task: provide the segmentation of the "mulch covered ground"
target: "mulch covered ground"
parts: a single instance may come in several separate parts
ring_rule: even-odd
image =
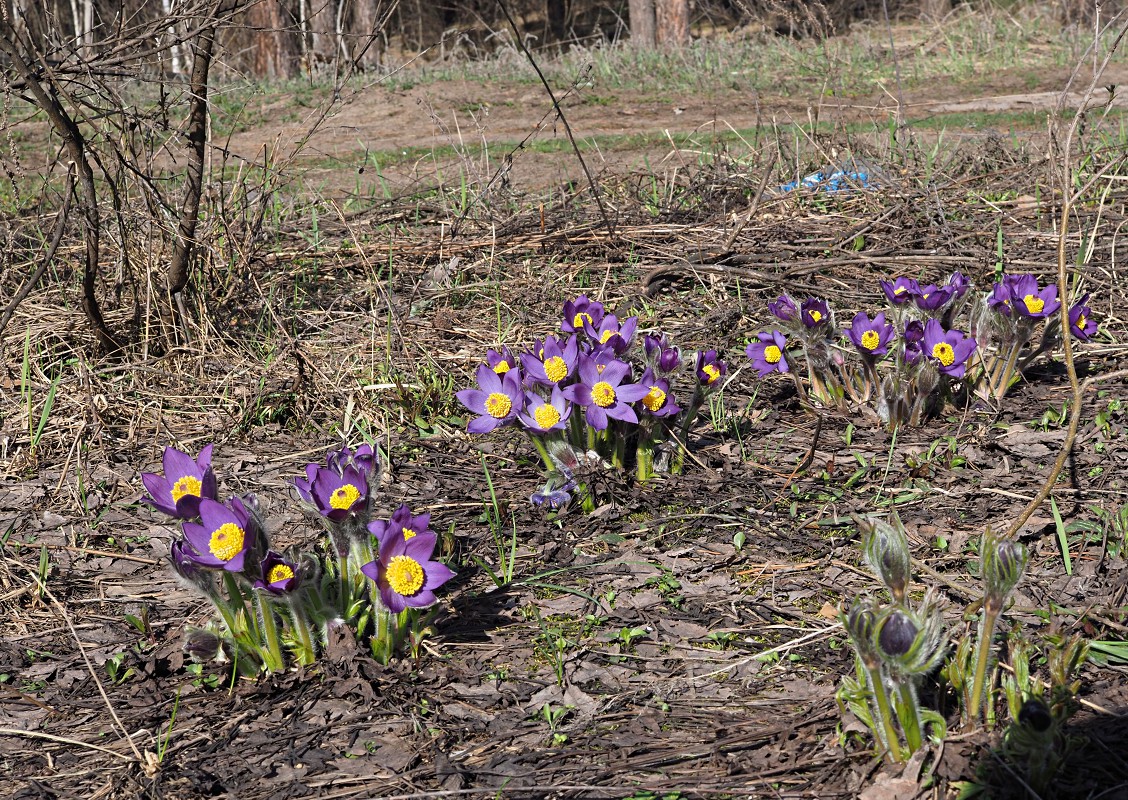
[[[958,641],[974,628],[976,544],[986,525],[1003,530],[1041,486],[1066,435],[1060,413],[1070,390],[1059,358],[1037,364],[1001,405],[950,408],[921,428],[888,433],[860,415],[805,408],[787,379],[757,380],[741,350],[768,322],[766,303],[782,291],[829,298],[842,320],[878,308],[877,278],[904,274],[940,281],[957,268],[984,289],[995,276],[1000,229],[1006,268],[1051,278],[1057,250],[1055,194],[1040,149],[989,138],[960,145],[929,179],[912,147],[885,163],[874,191],[764,195],[746,220],[760,174],[724,156],[676,175],[658,194],[639,176],[603,177],[610,232],[583,186],[499,217],[503,202],[473,209],[454,238],[437,208],[407,197],[335,223],[322,218],[318,243],[285,229],[229,279],[210,267],[196,295],[198,326],[190,346],[152,347],[122,363],[98,360],[79,313],[52,288],[23,303],[3,345],[4,480],[0,487],[0,761],[10,796],[111,798],[466,797],[942,797],[978,774],[997,797],[1027,796],[1013,768],[998,758],[999,731],[952,732],[904,768],[876,760],[865,728],[839,711],[833,694],[854,660],[836,616],[839,605],[876,584],[862,565],[852,515],[897,510],[910,533],[920,581],[947,594],[950,637]],[[407,503],[453,534],[448,561],[457,571],[421,653],[380,666],[352,641],[337,641],[317,666],[267,679],[234,681],[220,666],[191,669],[182,652],[182,628],[207,620],[208,607],[176,583],[165,561],[173,530],[139,503],[140,472],[159,468],[160,449],[171,441],[193,451],[215,440],[217,473],[226,492],[258,492],[280,544],[313,540],[288,483],[346,431],[379,440],[390,455],[378,510]],[[732,365],[723,401],[693,432],[687,472],[640,487],[612,476],[597,481],[598,509],[549,514],[526,501],[539,484],[535,451],[510,431],[470,438],[453,392],[468,385],[488,346],[523,346],[554,329],[561,304],[583,290],[667,333],[685,349],[718,347]],[[1040,509],[1021,532],[1033,558],[1005,621],[1040,643],[1050,632],[1118,642],[1126,631],[1124,531],[1102,525],[1096,509],[1115,512],[1125,501],[1125,411],[1110,402],[1128,396],[1123,378],[1088,392],[1077,443],[1053,494],[1065,521],[1094,523],[1071,537],[1067,576],[1049,507]],[[1067,242],[1071,263],[1082,241],[1093,244],[1078,271],[1105,332],[1076,355],[1081,378],[1126,367],[1122,228],[1128,192],[1113,182],[1100,201],[1080,205]],[[1089,664],[1056,797],[1128,796],[1128,705],[1121,666]],[[502,518],[518,530],[517,581],[499,589],[471,558],[498,565],[482,464],[497,490]],[[57,375],[61,383],[44,434],[32,449],[26,387],[33,433],[46,392]],[[35,356],[23,381],[25,336]]]

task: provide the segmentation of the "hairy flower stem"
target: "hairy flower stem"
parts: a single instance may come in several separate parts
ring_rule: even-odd
[[[313,643],[310,623],[303,613],[294,602],[289,602],[289,608],[292,625],[299,648],[297,656],[299,663],[303,665],[308,665],[316,662],[316,650]]]
[[[973,676],[971,696],[966,711],[970,722],[978,721],[982,709],[983,693],[995,629],[1000,611],[989,609],[985,603],[979,626],[976,654],[975,672]]]
[[[893,723],[893,713],[884,681],[879,667],[872,668],[866,667],[869,678],[873,695],[877,703],[881,727],[887,748],[893,761],[898,762],[903,760],[900,745],[900,741]]]
[[[548,452],[547,447],[543,438],[530,432],[529,437],[537,450],[549,474],[556,472],[557,468]]]
[[[922,727],[919,714],[918,701],[911,679],[899,684],[898,690],[900,697],[900,706],[901,711],[900,720],[905,736],[907,752],[911,754],[919,750],[922,745]]]
[[[990,382],[990,392],[997,401],[1002,398],[1010,384],[1016,363],[1023,345],[1022,341],[1016,341],[1012,346],[1001,366],[993,372]]]
[[[269,672],[276,672],[284,670],[285,664],[279,635],[272,605],[260,591],[254,595],[254,602],[266,649],[263,655],[264,664]]]

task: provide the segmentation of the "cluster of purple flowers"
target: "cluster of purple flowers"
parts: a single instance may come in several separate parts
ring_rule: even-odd
[[[808,369],[807,393],[819,404],[845,406],[849,400],[861,404],[876,398],[875,410],[891,427],[906,422],[918,424],[937,393],[951,387],[944,379],[959,380],[983,394],[1000,398],[1032,356],[1045,351],[1053,340],[1053,326],[1047,324],[1043,346],[1028,354],[1023,350],[1031,341],[1035,322],[1051,318],[1061,308],[1055,284],[1042,288],[1032,274],[1004,276],[985,297],[975,297],[968,277],[956,271],[944,284],[923,284],[906,276],[879,282],[890,308],[873,316],[858,311],[845,331],[839,332],[827,301],[812,297],[798,303],[786,294],[769,303],[768,310],[778,321],[778,328],[760,333],[744,350],[761,378],[774,372],[791,373],[796,356],[801,356]],[[1084,342],[1097,330],[1086,295],[1068,310],[1071,334]],[[953,322],[966,309],[969,323],[965,331]],[[882,361],[891,365],[883,377],[876,366]]]
[[[477,387],[457,392],[459,401],[476,416],[468,424],[468,432],[481,434],[512,424],[535,436],[550,471],[562,472],[568,468],[549,455],[545,442],[564,441],[583,452],[592,449],[614,462],[620,449],[616,445],[621,438],[635,435],[641,448],[665,441],[671,421],[695,416],[707,391],[718,388],[728,369],[715,350],[697,351],[691,359],[694,376],[692,398],[681,405],[670,386],[674,375],[683,365],[683,355],[664,335],[639,335],[637,316],[621,319],[584,294],[564,303],[559,335],[548,335],[517,356],[507,347],[491,351],[476,373]],[[632,359],[637,340],[643,341],[641,364]],[[640,478],[649,476],[640,468]]]
[[[368,445],[331,451],[324,464],[308,464],[305,478],[294,479],[296,490],[307,510],[322,520],[333,542],[336,558],[323,563],[315,556],[294,551],[278,552],[270,548],[254,494],[219,502],[217,480],[211,464],[212,445],[205,446],[196,458],[168,446],[163,453],[164,474],[143,473],[147,505],[181,522],[183,535],[171,545],[171,564],[181,579],[213,601],[227,629],[218,637],[206,631],[187,645],[197,655],[199,639],[219,643],[206,655],[218,657],[235,649],[246,663],[260,664],[271,672],[285,668],[276,617],[283,619],[300,662],[311,663],[316,657],[313,631],[323,642],[329,625],[341,620],[352,622],[359,602],[367,594],[376,616],[380,613],[397,615],[409,608],[423,608],[436,603],[435,590],[452,577],[451,569],[433,559],[438,536],[430,528],[430,514],[414,515],[403,505],[386,520],[369,521],[372,488],[379,476],[379,455]]]

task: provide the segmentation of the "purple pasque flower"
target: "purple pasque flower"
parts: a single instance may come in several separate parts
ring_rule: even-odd
[[[924,324],[916,320],[910,320],[905,326],[902,336],[904,351],[904,361],[908,364],[915,364],[923,354]]]
[[[706,351],[697,351],[695,358],[695,372],[699,382],[704,387],[712,387],[727,373],[727,365],[719,359],[716,349],[711,349]]]
[[[920,289],[918,282],[914,279],[903,277],[898,277],[894,281],[880,280],[879,282],[882,290],[889,302],[895,305],[903,305],[908,303],[919,293]]]
[[[336,469],[309,463],[306,469],[307,479],[296,478],[294,483],[302,500],[314,507],[320,515],[334,522],[338,522],[366,508],[369,494],[367,475],[351,464],[336,462]]]
[[[199,585],[200,578],[205,576],[204,571],[193,557],[191,546],[185,540],[177,539],[170,546],[170,558],[173,569],[179,576],[192,584]]]
[[[1098,330],[1097,324],[1091,317],[1091,309],[1087,304],[1090,294],[1085,294],[1069,309],[1069,321],[1071,333],[1081,341],[1088,341]]]
[[[265,591],[273,595],[286,595],[297,589],[301,582],[302,576],[300,568],[296,563],[284,558],[281,554],[268,550],[261,563],[261,578],[254,583],[254,588]]]
[[[340,449],[331,451],[327,454],[326,463],[328,468],[340,474],[350,467],[370,478],[380,467],[378,453],[371,444],[364,443],[358,446],[355,451],[344,445]]]
[[[211,466],[212,444],[207,444],[194,459],[188,454],[171,447],[166,447],[162,459],[164,474],[144,473],[140,477],[150,497],[142,500],[153,508],[175,518],[182,519],[192,519],[198,516],[200,500],[204,498],[215,500],[217,496],[217,481]]]
[[[434,591],[455,575],[446,565],[432,559],[436,538],[432,535],[419,534],[409,539],[399,536],[388,536],[381,542],[377,559],[361,566],[361,571],[378,585],[383,604],[392,614],[398,614],[408,607],[421,608],[434,604],[437,600]]]
[[[1035,276],[1031,274],[1024,274],[1016,277],[1010,287],[1013,308],[1019,316],[1040,319],[1048,317],[1060,309],[1061,305],[1057,298],[1058,294],[1058,288],[1056,284],[1051,284],[1040,290]]]
[[[682,410],[676,403],[670,389],[668,380],[658,377],[652,367],[646,367],[639,380],[639,385],[647,388],[648,392],[639,402],[642,408],[655,417],[667,417],[678,413]]]
[[[1001,280],[994,283],[987,299],[988,306],[1002,315],[1008,317],[1012,316],[1014,296],[1013,288],[1016,282],[1024,276],[1004,275]]]
[[[472,412],[479,415],[469,422],[467,429],[472,433],[485,433],[514,421],[524,401],[520,370],[512,369],[500,376],[486,365],[480,365],[475,376],[480,388],[459,391],[456,396],[461,403]]]
[[[588,425],[597,430],[606,430],[609,418],[618,419],[637,425],[638,419],[630,404],[642,399],[650,390],[639,384],[621,383],[629,377],[630,367],[626,362],[615,359],[608,361],[601,370],[592,356],[581,356],[578,361],[579,382],[565,388],[562,393],[564,398],[585,407],[585,418]]]
[[[830,312],[829,307],[826,301],[819,298],[811,297],[801,303],[800,310],[800,319],[803,325],[807,328],[813,328],[829,324],[830,320]]]
[[[577,338],[574,333],[562,346],[555,336],[546,336],[544,340],[536,342],[532,350],[521,354],[521,361],[527,378],[532,382],[552,386],[557,385],[571,374],[575,367],[578,351]]]
[[[534,432],[543,434],[553,430],[562,430],[572,411],[572,407],[565,398],[559,386],[554,385],[548,402],[536,392],[526,391],[524,408],[517,416],[525,427]]]
[[[388,520],[376,520],[369,523],[367,528],[370,533],[375,536],[381,547],[388,537],[399,537],[409,541],[417,536],[427,536],[437,541],[437,535],[430,527],[431,514],[427,512],[414,516],[407,504],[403,504],[392,513]]]
[[[487,351],[486,362],[489,367],[498,375],[503,375],[512,369],[518,366],[519,362],[508,346],[503,346],[500,351],[492,349]]]
[[[600,326],[605,313],[603,304],[588,298],[586,294],[582,294],[573,301],[565,301],[563,308],[563,320],[560,328],[567,333],[576,333],[584,329],[586,325]]]
[[[621,355],[629,348],[638,324],[637,316],[629,317],[620,324],[618,320],[614,314],[606,314],[597,327],[585,321],[584,330],[593,341],[600,347],[613,349],[616,355]]]
[[[644,350],[647,362],[660,374],[669,374],[675,371],[680,365],[681,358],[679,349],[670,343],[666,334],[661,334],[661,336],[645,335],[643,339]]]
[[[976,342],[973,338],[967,337],[962,331],[954,329],[946,332],[938,320],[931,319],[924,325],[923,348],[924,355],[936,364],[939,372],[958,379],[965,374],[967,360],[976,348]]]
[[[530,502],[535,506],[547,505],[550,509],[557,510],[566,506],[571,501],[571,496],[565,488],[551,488],[547,486],[541,490],[533,493],[530,497]],[[574,489],[575,481],[570,482]]]
[[[913,299],[917,307],[923,311],[930,312],[943,308],[952,298],[955,292],[949,285],[939,286],[932,284],[919,287]]]
[[[800,311],[794,300],[786,294],[782,294],[774,301],[768,303],[768,311],[778,319],[784,322],[792,322],[798,318]]]
[[[777,330],[769,332],[761,332],[757,334],[758,341],[750,343],[745,350],[746,355],[750,358],[760,377],[764,377],[774,372],[787,373],[790,369],[786,356],[787,339],[783,333]]]
[[[858,312],[854,317],[850,327],[846,332],[846,336],[864,356],[878,357],[887,354],[889,341],[893,337],[895,330],[891,324],[886,323],[884,312],[879,312],[872,320],[863,312]]]
[[[949,278],[946,287],[951,291],[953,296],[957,299],[963,297],[971,286],[969,278],[959,271],[955,271]]]
[[[232,498],[227,505],[208,498],[201,498],[199,505],[200,523],[184,522],[181,527],[190,550],[182,550],[182,554],[204,567],[220,568],[233,572],[242,572],[247,552],[254,547],[259,532],[257,521],[239,498]]]

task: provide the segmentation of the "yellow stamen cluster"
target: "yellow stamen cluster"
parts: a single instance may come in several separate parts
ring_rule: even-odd
[[[508,372],[511,368],[510,364],[506,360],[502,360],[497,363],[493,368],[494,372],[499,375],[503,375]]]
[[[945,367],[951,366],[955,360],[954,350],[951,345],[945,342],[940,342],[935,344],[932,350],[932,355]]]
[[[861,337],[861,345],[871,351],[876,349],[880,343],[880,335],[875,331],[871,329],[864,332]]]
[[[607,342],[615,333],[614,331],[610,330],[606,330],[601,334],[600,339],[600,343],[603,344]]]
[[[268,571],[266,578],[267,583],[275,583],[289,580],[295,577],[295,573],[291,567],[285,564],[277,564]]]
[[[560,422],[560,413],[551,405],[545,404],[536,408],[533,413],[533,417],[539,427],[543,430],[548,430]]]
[[[611,407],[616,402],[616,394],[614,388],[606,382],[600,381],[593,385],[591,391],[592,399],[595,404],[603,408]]]
[[[1028,294],[1023,298],[1023,302],[1030,314],[1037,314],[1043,311],[1045,303],[1042,298],[1032,294]]]
[[[808,312],[813,322],[817,323],[822,320],[823,316],[821,312],[815,309],[812,309]]]
[[[419,562],[407,555],[399,555],[391,558],[388,564],[385,574],[386,579],[391,589],[401,596],[412,596],[418,593],[423,586],[425,579],[425,573]]]
[[[646,408],[653,412],[659,411],[665,404],[668,395],[659,386],[651,386],[647,395],[642,398],[642,402]]]
[[[559,383],[562,380],[567,377],[568,369],[566,362],[561,356],[553,356],[544,361],[544,368],[547,379],[555,383]]]
[[[243,529],[234,523],[229,522],[222,525],[212,532],[209,542],[209,550],[214,557],[222,561],[229,561],[243,551],[244,547],[245,533]]]
[[[485,408],[488,414],[497,419],[503,419],[508,416],[512,408],[512,401],[505,393],[495,392],[488,395],[485,401]]]
[[[202,486],[200,480],[194,476],[186,475],[178,479],[171,487],[171,494],[174,503],[179,501],[182,497],[189,496],[200,497]]]
[[[330,507],[337,510],[346,510],[351,508],[356,501],[360,498],[361,494],[360,490],[354,484],[345,484],[336,489],[330,496],[329,503]]]
[[[764,352],[764,361],[770,364],[777,364],[782,358],[782,350],[777,346],[773,344],[766,346]]]
[[[408,528],[403,528],[403,534],[405,541],[414,538],[418,533],[412,529]]]
[[[707,384],[711,384],[717,380],[720,376],[720,371],[715,364],[706,364],[702,367],[702,371],[707,375],[705,382]]]
[[[594,324],[592,316],[585,312],[576,313],[573,319],[573,328],[583,328],[585,323]]]

